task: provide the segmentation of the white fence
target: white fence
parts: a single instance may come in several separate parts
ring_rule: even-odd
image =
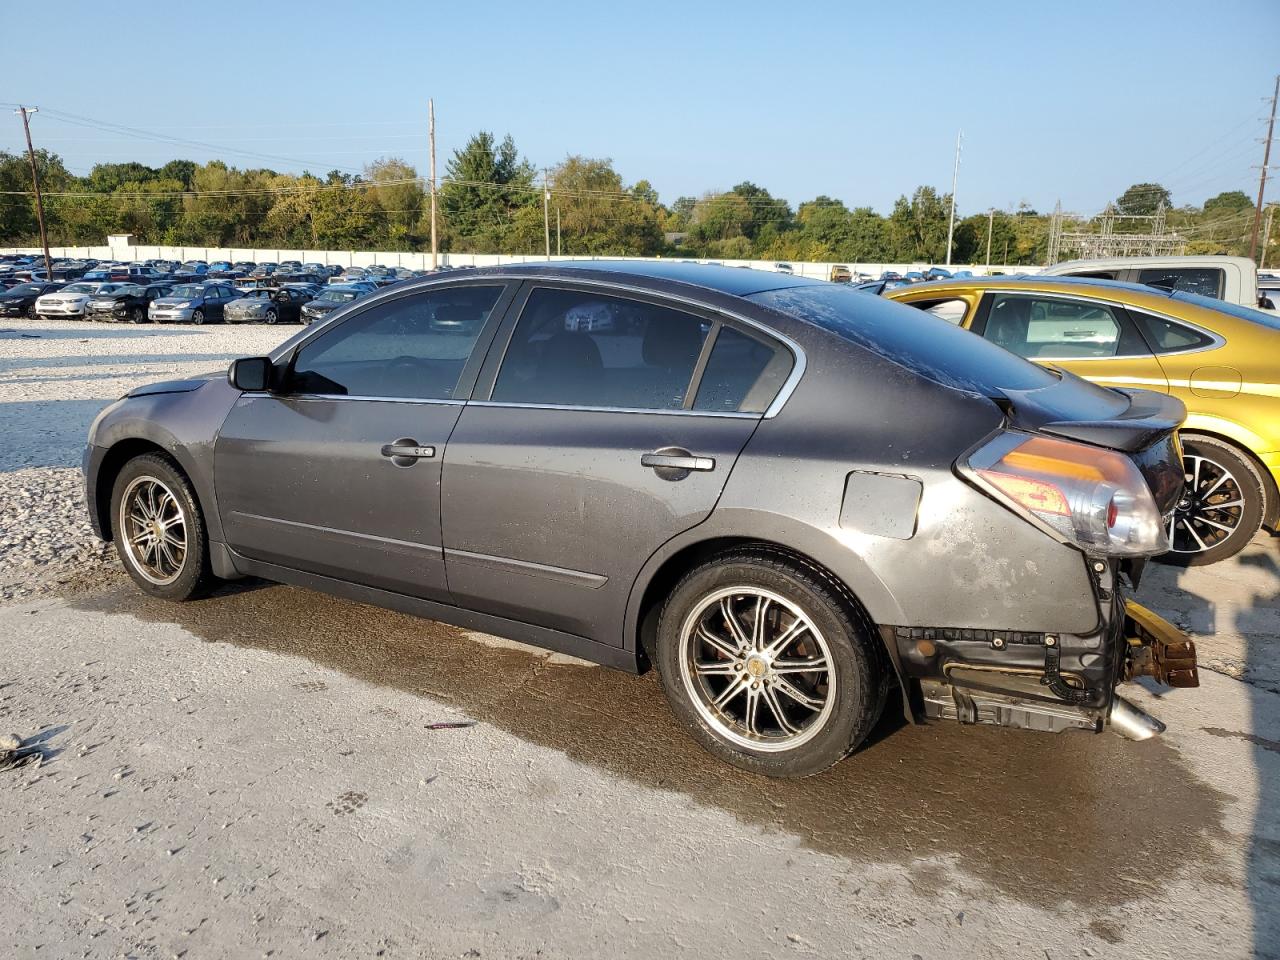
[[[142,261],[147,259],[225,261],[279,262],[287,260],[347,266],[368,266],[376,264],[413,269],[427,269],[432,265],[430,252],[336,251],[331,250],[222,248],[191,246],[114,245],[50,248],[52,257],[89,258],[100,260]],[[546,261],[543,255],[441,253],[438,260],[442,266],[483,266]],[[885,270],[904,272],[929,269],[930,263],[841,263],[852,271],[877,277]],[[828,279],[835,262],[804,262],[790,261],[794,274],[820,279]],[[988,271],[1006,273],[1035,273],[1038,267],[998,265],[985,266],[954,265],[952,269],[969,269],[980,276]],[[749,260],[712,260],[700,259],[693,262],[712,262],[772,271],[778,267],[775,261]],[[632,257],[627,258],[552,256],[552,261],[568,261],[602,259],[655,259]],[[40,248],[4,248],[0,253],[41,254]],[[680,261],[687,258],[673,257],[665,259]]]

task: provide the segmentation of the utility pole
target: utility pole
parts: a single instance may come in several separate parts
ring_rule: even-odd
[[[1263,236],[1263,244],[1259,268],[1264,269],[1266,265],[1267,254],[1271,239],[1272,224],[1276,206],[1274,203],[1267,206],[1267,214]]]
[[[951,196],[946,262],[946,266],[950,267],[952,263],[952,245],[954,232],[955,212],[955,198],[961,154],[961,145],[963,134],[961,129],[957,136]]]
[[[1277,101],[1280,97],[1280,75],[1278,75],[1271,103],[1271,108],[1264,148],[1264,154],[1251,234],[1249,258],[1255,259],[1261,217],[1268,172],[1269,159],[1277,108]]]
[[[556,215],[556,250],[557,256],[561,256],[561,213],[560,206],[557,204]]]
[[[548,171],[544,167],[544,227],[545,249],[545,256],[548,261],[550,260],[550,239],[549,206],[550,196],[548,178]]]
[[[437,218],[437,189],[436,166],[435,133],[435,124],[433,99],[429,98],[429,139],[430,161],[430,225],[432,261],[431,266],[434,271],[438,266]]]
[[[989,209],[988,226],[988,232],[986,248],[986,267],[988,274],[990,269],[994,208]]]
[[[44,216],[42,197],[37,167],[29,127],[29,115],[38,112],[38,108],[28,108],[21,106],[14,112],[21,114],[24,125],[24,129],[33,181],[38,223],[46,270],[46,280],[53,281],[51,261]]]

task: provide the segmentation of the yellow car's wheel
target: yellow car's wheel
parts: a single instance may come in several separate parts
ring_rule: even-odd
[[[1227,443],[1212,437],[1188,434],[1183,436],[1186,488],[1169,521],[1168,532],[1172,550],[1160,559],[1169,563],[1190,566],[1211,564],[1235,555],[1249,543],[1261,527],[1265,502],[1263,481],[1257,469],[1247,456]]]

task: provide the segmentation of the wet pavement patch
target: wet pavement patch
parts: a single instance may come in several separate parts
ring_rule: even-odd
[[[1251,734],[1238,731],[1233,731],[1215,727],[1203,727],[1202,730],[1210,735],[1215,737],[1241,740],[1273,753],[1280,753],[1280,741],[1270,739]]]
[[[1131,743],[1113,735],[1041,734],[951,725],[904,727],[892,703],[866,747],[833,769],[803,781],[774,780],[741,772],[713,760],[682,733],[669,711],[654,673],[638,678],[599,667],[557,662],[519,649],[476,642],[463,630],[291,587],[236,583],[201,601],[177,605],[149,599],[127,585],[74,603],[80,609],[132,615],[146,622],[174,623],[205,640],[302,657],[367,682],[433,698],[518,737],[644,786],[682,793],[695,803],[728,811],[742,822],[796,836],[808,848],[855,862],[898,863],[924,896],[948,887],[953,866],[989,885],[997,895],[1056,910],[1070,902],[1096,911],[1158,894],[1175,876],[1194,875],[1209,881],[1227,796],[1195,778],[1166,740]],[[333,696],[318,684],[297,685],[311,696]],[[333,812],[359,808],[352,797],[339,797]]]

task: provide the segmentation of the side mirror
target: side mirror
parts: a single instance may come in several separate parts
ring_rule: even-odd
[[[229,366],[228,379],[231,385],[238,390],[250,392],[260,392],[270,389],[273,365],[269,357],[238,358]]]

